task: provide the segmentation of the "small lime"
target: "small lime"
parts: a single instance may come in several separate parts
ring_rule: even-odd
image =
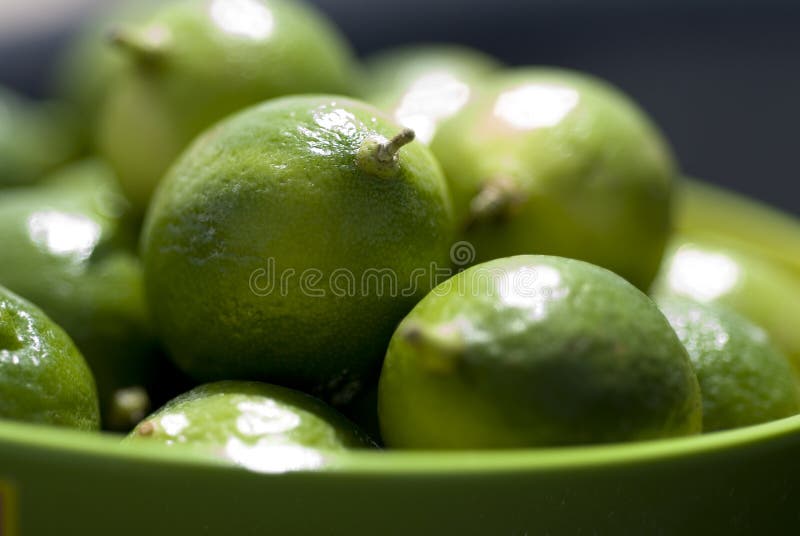
[[[658,303],[688,352],[699,381],[703,400],[703,429],[707,432],[755,424],[796,414],[800,409],[800,393],[795,375],[787,358],[774,347],[764,331],[736,313],[721,306],[706,305],[680,298],[665,298]]]
[[[129,441],[146,441],[168,445],[183,445],[230,460],[249,468],[267,472],[314,468],[322,463],[326,453],[373,446],[367,437],[341,415],[318,400],[299,392],[273,385],[250,382],[225,381],[201,386],[175,399],[140,423],[129,437]]]
[[[701,400],[698,384],[685,349],[655,304],[627,281],[609,271],[581,261],[547,256],[519,256],[491,261],[465,270],[433,290],[399,325],[388,351],[379,383],[379,415],[383,439],[388,447],[415,448],[510,448],[627,441],[695,434],[701,430]]]
[[[0,286],[0,419],[6,419],[92,430],[99,428],[99,412],[97,395],[93,377],[84,359],[67,334],[35,306]]]

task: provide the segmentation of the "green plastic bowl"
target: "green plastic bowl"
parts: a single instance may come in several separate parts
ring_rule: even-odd
[[[75,534],[85,535],[198,534],[230,535],[283,534],[494,534],[522,536],[540,534],[791,534],[800,531],[800,415],[771,423],[696,437],[620,445],[517,451],[455,452],[362,452],[328,457],[314,470],[267,473],[201,458],[194,453],[150,445],[121,444],[118,437],[12,423],[0,423],[0,532],[1,536]]]

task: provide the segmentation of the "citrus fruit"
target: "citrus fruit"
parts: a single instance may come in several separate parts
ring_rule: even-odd
[[[686,299],[672,297],[660,301],[659,305],[688,352],[700,385],[703,402],[703,428],[705,432],[734,428],[790,416],[800,411],[800,393],[794,372],[787,358],[773,346],[766,332],[731,310],[721,306],[703,304]]]
[[[126,61],[121,73],[113,77],[99,122],[99,147],[114,169],[135,209],[143,212],[155,186],[181,151],[197,134],[216,121],[246,106],[280,95],[321,92],[349,93],[356,77],[354,60],[348,46],[335,28],[315,10],[300,1],[278,0],[184,0],[165,4],[142,23],[119,26],[111,39]]]
[[[67,334],[35,306],[0,286],[0,419],[5,419],[93,430],[99,427],[98,401],[93,377],[84,359]]]
[[[70,114],[62,107],[54,103],[35,103],[0,86],[0,188],[30,184],[41,178],[45,174],[71,158],[76,150],[74,142],[69,135]]]
[[[183,445],[235,462],[251,469],[267,472],[314,468],[322,464],[326,453],[373,446],[367,437],[345,418],[320,401],[302,393],[274,385],[251,382],[224,381],[200,386],[178,397],[140,423],[129,436],[129,442],[146,441],[170,446]]]
[[[146,291],[160,335],[175,361],[187,372],[200,380],[255,379],[298,387],[343,401],[356,392],[364,376],[377,371],[395,325],[433,285],[437,271],[448,270],[452,222],[445,181],[434,158],[423,144],[410,141],[414,134],[391,123],[374,107],[344,98],[328,96],[295,96],[269,101],[228,118],[197,139],[171,170],[154,199],[143,232]]]
[[[652,294],[658,297],[673,296],[683,296],[704,303],[717,303],[729,307],[767,331],[771,339],[792,361],[795,368],[800,372],[800,334],[796,319],[800,317],[800,281],[783,264],[775,263],[741,245],[739,241],[729,241],[723,238],[699,237],[692,235],[677,235],[671,242],[660,273],[652,288]]]
[[[400,124],[414,130],[419,140],[428,143],[433,139],[437,126],[441,121],[458,113],[472,97],[483,78],[500,67],[498,61],[482,52],[458,45],[437,44],[407,46],[380,52],[368,58],[364,83],[367,88],[366,99],[385,110]]]
[[[456,218],[466,239],[475,246],[477,262],[517,254],[549,254],[581,259],[610,269],[645,290],[656,274],[670,227],[670,210],[675,166],[667,143],[645,114],[620,91],[601,81],[579,73],[545,68],[521,68],[503,72],[490,78],[483,90],[458,114],[441,124],[431,146],[449,181]]]
[[[87,148],[94,143],[94,132],[97,126],[97,117],[114,78],[124,68],[125,62],[124,57],[116,50],[108,45],[109,38],[115,28],[141,20],[153,11],[158,4],[158,0],[136,0],[138,1],[113,2],[103,5],[98,5],[96,10],[82,22],[76,33],[57,54],[53,78],[51,82],[53,92],[79,116],[80,120],[74,122],[72,134],[80,146]]]
[[[780,265],[791,271],[796,278],[800,277],[800,221],[796,216],[786,213],[759,201],[708,183],[686,178],[680,184],[674,220],[675,226],[679,232],[696,237],[720,238],[733,245],[736,249],[749,251],[751,255],[758,256]]]
[[[490,261],[465,270],[433,290],[402,321],[392,339],[380,376],[378,409],[383,440],[388,447],[447,449],[531,447],[628,441],[695,434],[701,431],[701,394],[687,354],[670,325],[652,301],[627,281],[607,270],[581,261],[547,256],[518,256]]]
[[[95,376],[105,418],[108,414],[117,389],[138,386],[150,388],[164,382],[168,361],[161,356],[149,321],[144,294],[142,265],[134,251],[135,234],[125,222],[126,204],[108,167],[95,159],[74,164],[44,179],[36,186],[6,190],[0,200],[0,249],[4,252],[0,270],[0,283],[36,304],[65,329],[86,358]],[[115,428],[129,429],[135,422],[110,422],[106,419],[105,425]]]

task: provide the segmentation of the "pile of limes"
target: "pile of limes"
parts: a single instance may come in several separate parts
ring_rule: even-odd
[[[340,33],[322,15],[300,2],[285,0],[175,0],[137,4],[105,13],[83,33],[61,61],[55,102],[43,106],[0,92],[0,351],[0,418],[130,433],[127,439],[193,448],[254,468],[312,468],[325,452],[367,447],[449,449],[542,447],[655,439],[730,429],[799,413],[800,337],[795,325],[800,294],[800,223],[748,201],[683,179],[662,133],[636,104],[609,83],[577,72],[535,66],[508,68],[481,52],[449,45],[411,47],[380,53],[360,64]]]

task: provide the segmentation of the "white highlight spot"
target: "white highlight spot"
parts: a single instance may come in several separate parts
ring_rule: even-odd
[[[210,7],[210,15],[215,24],[224,31],[230,34],[255,40],[267,38],[274,31],[274,18],[272,12],[260,2],[253,0],[212,0]]]
[[[530,130],[553,126],[560,122],[579,102],[579,95],[575,90],[560,86],[544,84],[528,84],[502,93],[495,102],[494,115],[513,127],[522,130]]]

